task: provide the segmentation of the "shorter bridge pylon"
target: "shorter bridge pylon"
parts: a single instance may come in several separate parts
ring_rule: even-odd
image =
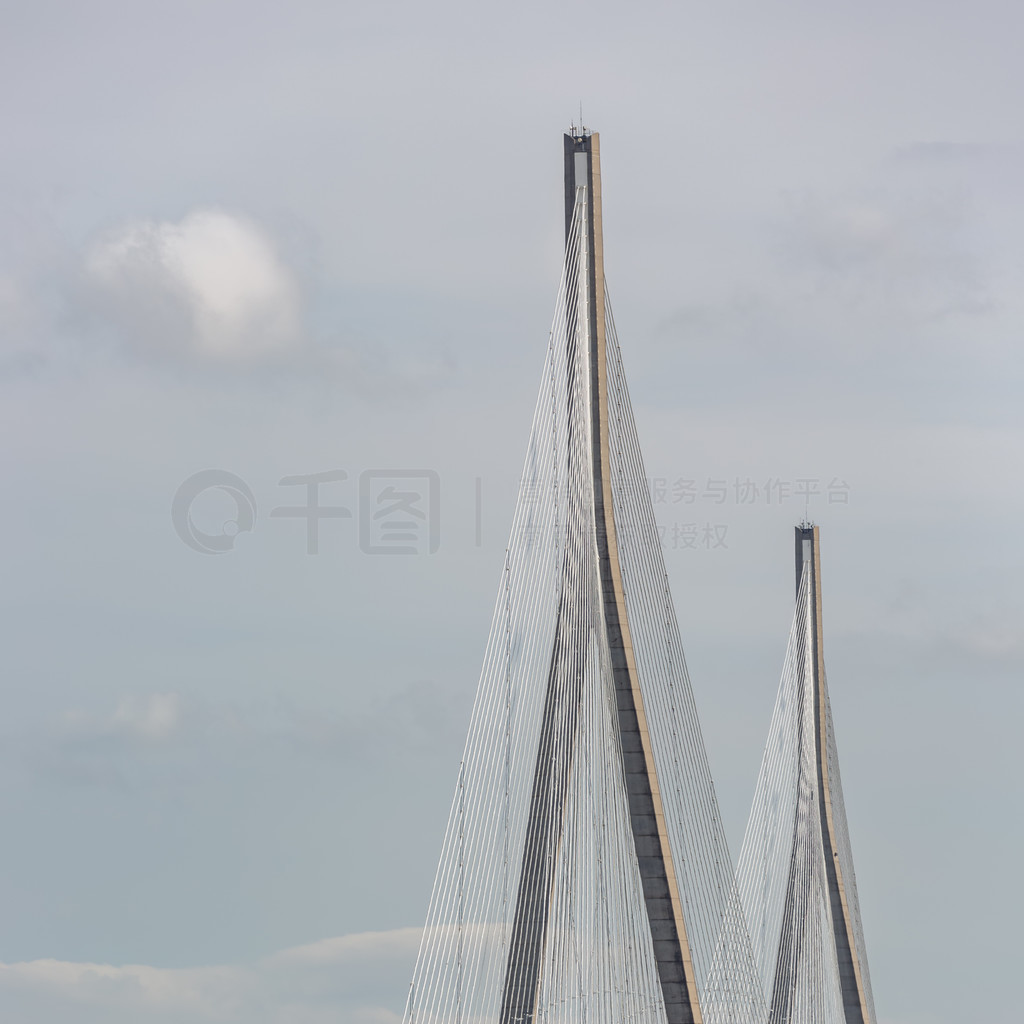
[[[819,527],[803,522],[796,529],[796,606],[783,673],[739,862],[738,877],[756,959],[770,1011],[770,1024],[876,1024],[823,657],[822,610]]]

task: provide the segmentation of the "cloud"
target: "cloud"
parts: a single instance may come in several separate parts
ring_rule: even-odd
[[[298,964],[322,966],[385,962],[397,956],[404,956],[418,944],[421,932],[420,928],[406,928],[387,931],[354,934],[324,939],[317,942],[287,949],[272,955],[265,962],[271,965],[285,965]]]
[[[238,372],[272,367],[278,380],[283,369],[292,377],[339,383],[374,397],[412,394],[442,386],[452,377],[455,366],[443,343],[422,344],[422,317],[398,323],[386,338],[345,320],[366,310],[339,312],[315,285],[305,294],[299,280],[266,231],[249,217],[215,208],[199,208],[177,221],[136,220],[110,231],[90,245],[72,280],[62,286],[74,333],[115,342],[121,350],[150,358]],[[387,301],[398,309],[408,298],[398,292]],[[0,318],[5,297],[0,279]]]
[[[72,733],[77,736],[106,737],[118,737],[146,741],[164,740],[177,731],[182,719],[181,701],[177,693],[153,693],[138,695],[127,695],[121,698],[112,714],[105,716],[96,716],[78,710],[67,713],[66,723]]]
[[[18,329],[21,325],[25,318],[24,301],[21,291],[16,282],[11,277],[0,275],[0,343],[6,347],[13,342]]]
[[[267,235],[250,219],[218,209],[198,209],[177,222],[141,220],[121,227],[94,244],[85,259],[85,276],[92,307],[122,341],[143,351],[221,364],[264,362],[292,355],[303,347],[300,294],[293,275],[280,259]]]
[[[730,271],[729,277],[700,290],[680,290],[678,305],[655,327],[655,340],[639,380],[666,403],[680,403],[680,381],[700,381],[683,393],[687,403],[738,409],[779,416],[820,402],[833,422],[837,411],[860,417],[870,402],[873,422],[901,423],[910,418],[962,421],[979,413],[977,398],[984,388],[983,414],[991,415],[993,394],[987,364],[998,364],[1003,375],[1012,349],[1006,339],[1019,337],[1015,296],[995,245],[980,245],[990,223],[1001,223],[978,200],[979,187],[927,175],[917,164],[898,172],[887,164],[855,176],[851,183],[786,195],[760,224],[757,263]]]
[[[38,347],[36,335],[39,329],[36,313],[22,285],[12,277],[0,274],[0,378],[21,376],[39,369],[47,360]]]
[[[880,329],[885,325],[929,324],[946,316],[986,312],[989,300],[984,277],[969,244],[970,213],[965,197],[954,190],[926,190],[916,181],[917,190],[883,185],[829,197],[805,197],[790,208],[786,222],[779,227],[783,251],[790,258],[790,269],[821,298],[827,298],[833,314],[843,312]]]
[[[179,695],[173,693],[165,694],[158,693],[140,697],[125,697],[119,704],[113,716],[112,725],[114,730],[147,739],[161,739],[174,732],[180,721]]]
[[[142,965],[113,966],[108,964],[66,962],[52,959],[41,959],[34,961],[0,965],[0,1006],[6,993],[34,997],[41,1002],[86,1005],[134,1013],[186,1011],[206,1020],[221,1020],[238,1006],[252,982],[245,970],[236,968],[163,969]]]
[[[1017,159],[1018,153],[1014,147],[989,143],[982,144],[937,140],[935,141],[919,142],[897,147],[892,154],[891,159],[894,164],[905,163],[943,164],[956,163],[963,164],[987,161],[1003,161]]]
[[[67,1014],[94,1011],[108,1024],[157,1024],[172,1020],[213,1022],[226,1024],[397,1024],[421,930],[407,927],[393,931],[350,934],[278,952],[252,964],[190,968],[162,968],[145,965],[115,965],[45,959],[0,965],[0,1015],[16,1006],[27,1020],[67,1020]]]

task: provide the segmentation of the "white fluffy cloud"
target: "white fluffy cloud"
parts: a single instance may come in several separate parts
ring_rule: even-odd
[[[104,319],[130,344],[148,350],[225,363],[273,359],[293,353],[301,344],[300,301],[297,284],[265,233],[251,220],[217,209],[199,209],[177,222],[140,221],[123,226],[96,243],[87,255],[85,270],[92,296]]]
[[[240,1024],[396,1024],[421,931],[417,928],[341,936],[275,953],[254,964],[177,969],[138,965],[118,966],[47,959],[0,965],[0,1012],[7,1020],[16,1009],[22,1020],[102,1020],[108,1024],[163,1024],[169,1020]]]

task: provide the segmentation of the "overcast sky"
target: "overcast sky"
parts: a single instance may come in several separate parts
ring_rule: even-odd
[[[601,134],[607,274],[679,616],[730,841],[738,849],[783,659],[793,600],[792,526],[806,513],[821,524],[827,664],[879,1024],[1017,1024],[1021,933],[1024,423],[1024,142],[1020,4],[939,2],[463,3],[45,2],[0,4],[0,413],[3,640],[0,729],[0,1018],[19,1024],[395,1024],[404,1001],[486,637],[556,291],[562,231],[561,133],[579,111]],[[225,554],[198,553],[175,532],[170,507],[181,484],[207,468],[236,474],[256,519]],[[426,533],[411,555],[377,554],[372,513],[382,488],[414,486],[437,493],[437,551]],[[319,500],[343,513],[321,521],[317,555],[308,554],[305,521],[271,511],[303,504],[306,486],[283,478],[328,473]],[[194,525],[210,535],[236,514],[233,495],[213,489],[195,499]]]

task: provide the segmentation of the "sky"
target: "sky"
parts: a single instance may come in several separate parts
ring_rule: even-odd
[[[792,526],[807,514],[822,526],[825,653],[879,1024],[1015,1023],[1024,897],[1020,880],[1024,454],[1024,153],[1019,4],[894,2],[458,3],[49,2],[0,4],[0,425],[3,661],[0,726],[0,1018],[20,1024],[397,1024],[407,991],[490,620],[556,292],[562,233],[562,133],[578,115],[601,133],[606,270],[676,605],[730,844],[738,850],[784,654],[793,601]],[[397,551],[373,513],[409,488],[435,504],[409,552]],[[328,511],[312,534],[299,509],[312,489]]]

